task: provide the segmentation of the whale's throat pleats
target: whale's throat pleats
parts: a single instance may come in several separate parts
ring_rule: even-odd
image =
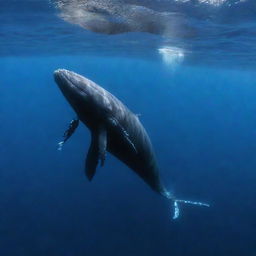
[[[105,165],[104,164],[106,154],[107,142],[107,132],[105,126],[99,126],[99,127],[91,132],[91,142],[87,155],[85,165],[85,172],[88,179],[90,180],[94,177],[99,160],[101,161],[101,166]]]

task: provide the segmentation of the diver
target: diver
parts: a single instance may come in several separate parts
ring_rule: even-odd
[[[63,136],[63,140],[62,141],[58,143],[58,150],[61,151],[64,144],[72,135],[75,131],[79,124],[79,119],[77,118],[75,119],[73,119],[70,123],[68,129],[64,132]]]

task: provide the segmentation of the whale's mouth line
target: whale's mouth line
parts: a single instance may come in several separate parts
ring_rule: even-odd
[[[57,82],[63,89],[68,88],[72,90],[74,90],[81,95],[86,96],[88,96],[87,92],[86,94],[85,86],[82,86],[80,82],[75,80],[74,77],[75,73],[67,71],[68,70],[63,69],[59,69],[54,72],[55,78],[56,80],[60,82],[60,83]]]
[[[59,69],[54,72],[55,79],[61,82],[62,83],[67,83],[73,85],[71,86],[75,86],[74,84],[69,77],[66,70],[62,69]]]

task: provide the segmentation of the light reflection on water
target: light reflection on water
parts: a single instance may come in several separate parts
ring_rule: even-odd
[[[126,1],[116,0],[91,0],[85,1],[77,0],[47,1],[43,0],[35,1],[27,0],[22,3],[13,0],[1,5],[0,55],[4,56],[11,55],[64,55],[69,54],[110,55],[144,58],[168,61],[158,49],[174,47],[186,53],[178,59],[187,63],[200,63],[250,66],[255,65],[256,59],[256,24],[255,20],[256,4],[254,0],[241,1],[235,0],[167,0],[154,1],[150,0],[139,1],[133,0]]]

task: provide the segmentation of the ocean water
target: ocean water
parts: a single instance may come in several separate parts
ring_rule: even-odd
[[[255,75],[256,53],[256,4],[254,0],[157,0],[130,1],[112,0],[89,1],[74,0],[56,1],[38,0],[6,1],[0,0],[0,121],[0,256],[30,255],[77,256],[83,255],[98,256],[118,255],[127,256],[192,256],[256,256],[256,187],[256,79]],[[167,188],[179,198],[207,202],[211,208],[181,205],[180,218],[172,220],[173,209],[170,202],[154,192],[126,166],[108,153],[104,168],[99,167],[93,181],[89,183],[84,174],[84,161],[90,141],[89,130],[82,124],[60,152],[56,148],[69,122],[76,115],[59,90],[53,79],[53,71],[59,68],[69,69],[85,76],[107,89],[125,103],[133,112],[138,114],[152,141],[160,168],[160,174]]]

